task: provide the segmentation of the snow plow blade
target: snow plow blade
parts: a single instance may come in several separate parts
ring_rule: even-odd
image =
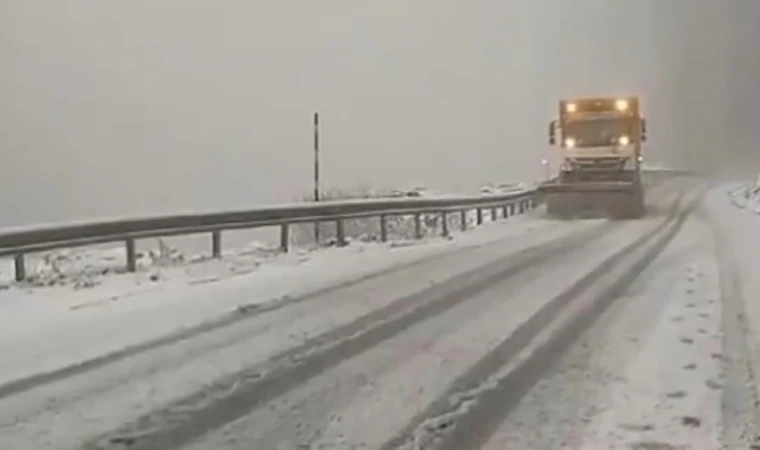
[[[629,182],[589,182],[585,183],[548,183],[540,186],[538,190],[542,193],[548,215],[555,218],[562,219],[609,218],[614,219],[635,219],[644,216],[645,210],[643,192],[640,184]]]
[[[628,192],[636,189],[636,184],[629,182],[587,182],[585,183],[571,183],[567,184],[553,183],[549,183],[539,186],[538,190],[543,193],[562,192]]]

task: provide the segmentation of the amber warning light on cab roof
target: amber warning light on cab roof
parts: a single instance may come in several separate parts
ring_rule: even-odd
[[[637,116],[639,113],[639,108],[638,99],[634,97],[623,97],[615,98],[611,97],[609,98],[591,98],[571,100],[564,100],[560,102],[560,112],[562,116],[570,115],[578,113],[616,113]]]

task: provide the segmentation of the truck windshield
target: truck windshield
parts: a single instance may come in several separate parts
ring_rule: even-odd
[[[591,118],[568,121],[564,124],[564,139],[571,138],[575,140],[575,145],[580,147],[589,146],[601,146],[614,145],[622,135],[631,137],[632,123],[631,119],[611,118]]]

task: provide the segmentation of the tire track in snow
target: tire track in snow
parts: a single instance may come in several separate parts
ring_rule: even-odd
[[[293,450],[300,448],[329,448],[333,449],[378,448],[439,396],[445,392],[458,375],[474,364],[565,287],[584,275],[587,268],[594,266],[657,223],[658,219],[643,222],[628,222],[572,251],[559,254],[539,265],[528,268],[518,276],[502,280],[451,309],[343,362],[228,425],[197,440],[182,450],[204,450],[208,448],[225,448],[240,450],[255,448],[279,448]]]
[[[74,400],[78,403],[85,398],[77,394],[71,397],[73,405],[63,405],[60,403],[61,397],[57,396],[54,390],[59,390],[59,393],[64,393],[64,396],[69,396],[68,392],[64,392],[69,381],[73,381],[80,384],[80,385],[85,388],[88,378],[99,383],[97,379],[101,374],[101,372],[97,370],[92,370],[92,373],[81,373],[86,376],[81,377],[77,377],[73,380],[61,379],[62,383],[51,383],[55,386],[46,386],[41,390],[31,389],[35,392],[28,393],[33,396],[42,395],[49,395],[49,404],[53,410],[45,407],[46,411],[45,414],[52,417],[52,414],[57,415],[56,419],[65,422],[69,420],[65,417],[73,414],[81,405],[75,404]],[[470,260],[474,260],[472,251],[476,248],[482,248],[491,244],[489,243],[483,244],[470,245],[448,252],[443,252],[437,253],[428,257],[420,258],[416,261],[413,261],[409,264],[405,264],[391,268],[390,270],[384,270],[379,273],[373,273],[363,277],[358,280],[353,280],[346,283],[341,283],[337,286],[334,286],[321,291],[329,295],[331,290],[339,289],[344,286],[350,286],[354,287],[353,291],[357,291],[360,289],[366,289],[365,285],[359,282],[374,279],[378,279],[372,283],[378,285],[379,285],[384,281],[378,276],[384,273],[391,274],[395,272],[399,272],[407,268],[411,268],[423,262],[431,262],[435,263],[446,257],[452,256],[453,253],[458,253],[454,257],[458,258],[462,254],[467,255],[471,255]],[[118,380],[127,379],[124,377],[140,377],[132,382],[132,384],[141,383],[139,378],[143,378],[142,370],[139,366],[135,369],[133,374],[123,369],[132,363],[133,359],[131,358],[123,360],[125,358],[120,358],[121,363],[114,365],[105,365],[105,367],[99,367],[100,369],[104,369],[111,374],[111,379],[115,376],[122,377]],[[103,431],[104,430],[115,428],[117,423],[123,423],[123,420],[114,421],[109,425],[107,425],[98,429],[94,422],[101,420],[93,417],[94,421],[89,422],[93,429],[90,433],[86,432],[80,434],[84,436],[94,435]],[[176,358],[167,360],[165,358],[162,362],[160,356],[156,362],[160,364],[164,368],[168,368],[173,367],[176,363],[174,360],[180,361],[179,353]],[[105,390],[112,390],[113,386],[105,385],[111,381],[102,383],[102,390],[94,391],[90,387],[86,387],[83,391],[88,397],[93,392],[101,392],[105,393]],[[269,320],[269,314],[265,317],[260,317],[262,312],[267,312],[269,311],[253,310],[253,312],[243,319],[259,317],[259,321],[265,321]],[[115,400],[116,410],[121,409],[123,406],[120,401],[116,399],[117,392],[110,395],[112,403]],[[165,348],[161,351],[170,356],[176,345],[172,345],[166,344]],[[189,344],[195,345],[195,339],[187,339],[187,342],[174,342],[182,345]],[[300,306],[307,306],[311,309],[314,309],[320,305],[312,302]],[[52,425],[44,423],[48,420],[47,418],[37,423],[43,427],[39,430],[45,429],[45,425]],[[251,322],[234,320],[231,324],[237,323],[240,325],[244,325]],[[235,370],[240,370],[244,367],[250,367],[245,363],[241,363]],[[495,255],[506,254],[501,251],[494,252],[492,249],[489,254]],[[137,359],[145,359],[152,355],[152,352],[148,354],[144,354]],[[282,305],[274,305],[271,311],[280,310]],[[551,239],[543,239],[542,246],[550,243]],[[563,230],[563,236],[568,237],[573,233],[567,233],[567,230]],[[284,313],[290,313],[295,312],[291,309],[287,309],[280,312]],[[403,296],[395,294],[392,298],[395,301]],[[208,333],[207,337],[216,336],[219,334],[217,333]],[[18,399],[15,398],[11,401],[26,399],[26,394]],[[151,407],[147,405],[140,411],[146,411]],[[319,294],[312,294],[303,297],[311,298]],[[218,339],[217,339],[212,342],[219,342],[221,345],[225,343]],[[519,239],[519,236],[512,236],[508,239]],[[517,253],[511,253],[516,249],[508,249],[509,252],[513,255]],[[475,264],[465,264],[464,267],[471,267]],[[226,332],[228,327],[221,325],[221,327]],[[152,364],[149,368],[151,372],[155,369]],[[550,230],[558,231],[553,227],[546,227]],[[364,314],[371,308],[364,308],[364,312],[361,313]],[[53,390],[52,394],[48,393],[48,388]],[[543,226],[534,231],[544,230]],[[152,402],[152,404],[161,404],[160,400],[159,402]],[[33,432],[34,425],[28,431]],[[557,233],[550,233],[551,235],[556,236]],[[300,303],[300,300],[298,300],[292,303]],[[50,437],[54,437],[55,433],[52,433]],[[201,337],[198,335],[188,337]],[[524,248],[528,245],[520,245]],[[481,264],[484,268],[487,264]],[[193,392],[193,390],[189,390],[185,392]],[[57,442],[54,438],[51,442]],[[476,257],[480,253],[475,253]],[[227,373],[237,373],[228,371]],[[42,385],[37,385],[38,387],[42,387]],[[65,425],[65,424],[56,425],[56,426]],[[133,371],[130,367],[128,370]],[[68,412],[64,411],[68,408]],[[336,327],[336,324],[331,325]],[[169,386],[164,386],[170,389]],[[101,387],[96,388],[101,390]],[[102,416],[98,415],[99,419]],[[450,262],[454,260],[453,257]],[[208,348],[211,349],[210,345]],[[92,368],[97,369],[98,367]],[[398,292],[403,291],[403,289]],[[134,405],[134,400],[132,402]]]
[[[667,195],[665,199],[657,199],[664,204],[643,221],[625,221],[622,226],[572,252],[567,252],[529,269],[519,276],[494,285],[440,316],[405,331],[390,340],[345,361],[230,424],[195,441],[185,449],[228,448],[232,449],[269,448],[295,449],[300,448],[379,448],[447,390],[459,375],[475,364],[545,304],[604,260],[661,222],[667,215],[673,196]]]
[[[486,450],[509,448],[628,449],[663,448],[718,449],[717,436],[710,430],[719,423],[720,394],[704,382],[720,375],[718,363],[710,354],[719,350],[719,313],[718,294],[717,262],[712,260],[713,245],[707,234],[706,223],[695,214],[689,216],[681,229],[663,251],[625,291],[599,317],[523,398],[482,448]],[[682,417],[699,417],[702,426],[695,428],[682,425]],[[681,338],[694,338],[693,344],[686,344]]]
[[[551,366],[557,355],[563,353],[618,295],[625,287],[629,285],[662,250],[678,231],[693,207],[694,201],[683,212],[679,212],[680,196],[667,218],[651,231],[613,255],[562,294],[555,298],[499,346],[456,381],[449,392],[431,405],[427,412],[414,419],[404,431],[383,446],[383,450],[402,448],[438,448],[446,450],[477,448],[487,440],[499,424],[519,403],[522,398]],[[498,374],[545,329],[576,299],[607,275],[610,270],[623,265],[632,252],[645,247],[652,241],[656,242],[646,252],[632,263],[630,268],[610,286],[594,299],[592,306],[539,346],[525,361],[505,375]]]
[[[557,254],[580,246],[617,226],[614,222],[607,222],[585,230],[557,238],[536,247],[529,248],[486,266],[467,272],[417,294],[398,300],[384,308],[377,310],[346,325],[325,333],[248,370],[223,379],[203,391],[142,417],[120,429],[89,441],[83,448],[100,449],[120,448],[141,449],[171,449],[180,447],[247,414],[262,404],[283,394],[345,360],[387,340],[416,324],[441,314],[495,283],[520,273],[553,257]]]
[[[221,316],[158,338],[134,345],[83,361],[65,366],[55,370],[32,375],[0,384],[0,400],[45,385],[98,369],[105,366],[154,350],[172,345],[267,313],[272,312],[372,280],[416,267],[437,260],[445,258],[462,251],[473,251],[492,244],[491,241],[461,248],[457,248],[440,252],[344,281],[339,282],[304,294],[260,304],[241,304],[236,310]]]
[[[570,236],[582,229],[587,231],[601,222],[543,227],[549,222],[540,222],[538,226],[528,223],[528,232],[517,236],[512,232],[495,240],[492,245],[477,250],[460,252],[417,268],[356,285],[292,307],[236,324],[196,338],[109,365],[98,370],[35,389],[0,402],[0,434],[11,447],[35,443],[35,448],[80,448],[80,443],[92,436],[100,436],[179,399],[185,398],[230,375],[240,373],[304,342],[415,293],[420,293],[432,286],[476,268],[484,268],[524,249],[547,243],[560,236]]]

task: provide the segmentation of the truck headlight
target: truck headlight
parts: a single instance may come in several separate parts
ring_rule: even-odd
[[[565,145],[566,147],[571,148],[575,147],[576,143],[575,139],[573,138],[566,138],[565,141]]]
[[[615,104],[615,108],[619,111],[625,111],[628,109],[629,105],[628,101],[624,99],[618,99]]]
[[[566,112],[571,113],[576,112],[577,108],[577,105],[574,103],[568,103],[566,106]]]
[[[622,136],[618,139],[618,143],[623,146],[631,144],[630,143],[630,138],[627,136]]]

